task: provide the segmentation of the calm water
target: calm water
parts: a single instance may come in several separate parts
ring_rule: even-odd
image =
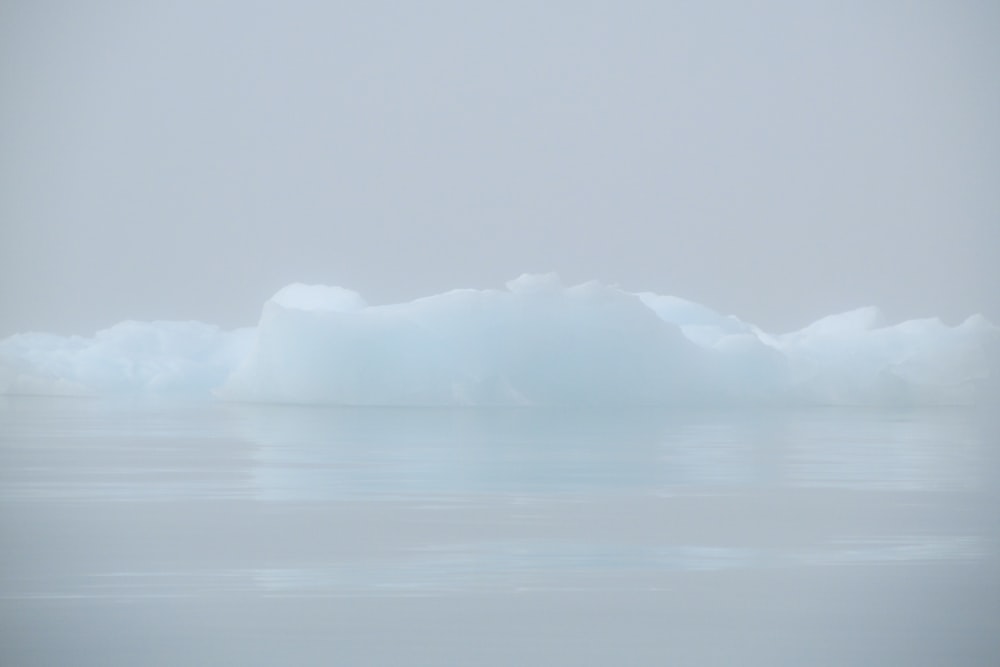
[[[304,407],[146,404],[28,398],[0,400],[0,665],[1000,665],[1000,457],[995,436],[968,410],[891,411],[836,409],[731,412],[339,409]]]

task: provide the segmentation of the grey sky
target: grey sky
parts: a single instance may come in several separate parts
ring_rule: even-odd
[[[951,322],[978,311],[999,320],[992,257],[1000,246],[1000,11],[994,2],[614,2],[189,2],[151,3],[12,1],[0,9],[0,336],[27,329],[85,334],[123,319],[197,319],[230,326],[254,323],[263,300],[289,281],[320,282],[355,288],[373,303],[403,300],[455,287],[495,287],[524,271],[559,271],[568,282],[593,279],[690,298],[772,329],[794,328],[825,314],[869,304],[882,305],[893,320],[938,314]]]

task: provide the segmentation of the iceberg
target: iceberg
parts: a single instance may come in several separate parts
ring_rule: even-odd
[[[214,389],[222,384],[236,365],[252,348],[254,330],[250,328],[227,332],[204,323],[163,321],[147,322],[126,321],[99,332],[92,337],[60,336],[43,333],[16,334],[0,342],[0,394],[75,395],[155,395],[179,397],[210,397]]]
[[[198,322],[122,322],[91,337],[19,334],[0,341],[0,393],[169,396],[214,400],[366,406],[589,406],[930,405],[970,403],[996,374],[1000,329],[978,314],[953,327],[931,318],[888,325],[873,306],[826,317],[796,332],[772,335],[751,324],[679,297],[629,292],[593,281],[565,287],[555,274],[525,275],[507,283],[504,289],[459,289],[398,304],[368,305],[358,293],[340,287],[294,284],[283,288],[264,304],[258,326],[230,331]]]

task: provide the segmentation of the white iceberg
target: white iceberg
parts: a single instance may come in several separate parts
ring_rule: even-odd
[[[289,285],[265,303],[258,327],[227,332],[198,322],[124,322],[87,338],[22,333],[0,341],[0,389],[1,393],[159,395],[246,401],[359,405],[461,406],[465,405],[616,406],[847,405],[925,405],[970,403],[995,372],[1000,329],[978,315],[952,328],[933,318],[886,326],[876,308],[865,308],[824,318],[796,332],[774,336],[746,322],[677,297],[629,292],[594,282],[566,287],[554,274],[521,276],[501,290],[456,290],[400,304],[368,306],[359,294],[340,287]]]

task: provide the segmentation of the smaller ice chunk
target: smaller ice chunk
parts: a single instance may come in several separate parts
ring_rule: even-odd
[[[196,322],[159,321],[153,322],[126,321],[99,332],[92,337],[65,336],[37,333],[19,334],[0,341],[0,393],[58,395],[167,395],[189,397],[208,397],[247,352],[254,334],[252,329],[225,332],[215,326]]]
[[[916,319],[885,327],[880,311],[873,306],[823,318],[801,330],[778,337],[776,346],[788,359],[791,367],[793,390],[803,401],[820,404],[937,404],[966,403],[971,402],[988,374],[987,361],[990,347],[997,344],[999,330],[980,316],[970,318],[960,326],[950,328],[936,318]]]

